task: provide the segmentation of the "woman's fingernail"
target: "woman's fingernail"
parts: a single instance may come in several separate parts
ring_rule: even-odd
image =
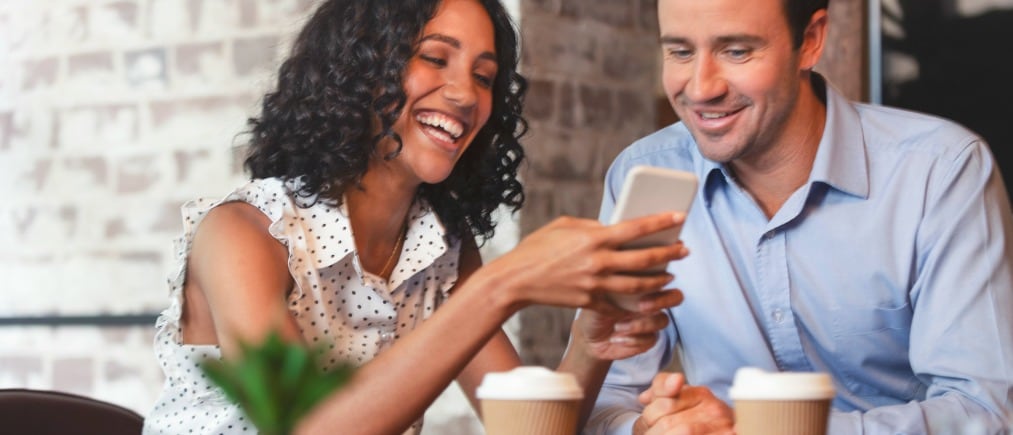
[[[614,324],[614,331],[619,332],[624,332],[628,331],[632,329],[632,324],[629,322],[619,322]]]

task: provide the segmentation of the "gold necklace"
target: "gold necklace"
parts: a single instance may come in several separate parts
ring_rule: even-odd
[[[393,261],[403,246],[403,243],[406,235],[407,227],[407,221],[402,226],[400,233],[394,247],[380,272],[380,277],[389,278],[389,274],[393,272],[393,266],[397,265]],[[391,270],[387,271],[389,267]]]

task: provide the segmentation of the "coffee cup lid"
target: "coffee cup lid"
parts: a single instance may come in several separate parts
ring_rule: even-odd
[[[583,397],[583,391],[572,374],[554,371],[538,366],[521,366],[509,371],[487,373],[477,391],[477,397],[481,399],[522,400],[564,400],[579,399]]]
[[[831,378],[827,373],[813,372],[768,372],[758,368],[750,367],[744,367],[737,370],[729,394],[730,398],[734,400],[800,400],[829,399],[834,397],[835,391]]]

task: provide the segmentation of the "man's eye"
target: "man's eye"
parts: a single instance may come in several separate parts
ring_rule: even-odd
[[[753,51],[749,49],[745,49],[736,48],[725,50],[725,55],[729,58],[733,60],[739,60],[739,61],[748,59],[752,52]]]
[[[677,60],[682,60],[689,59],[693,54],[692,50],[687,49],[671,48],[666,50],[666,57]]]

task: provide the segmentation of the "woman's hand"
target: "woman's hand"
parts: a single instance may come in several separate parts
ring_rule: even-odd
[[[688,253],[681,243],[649,248],[622,250],[621,245],[643,236],[682,224],[685,216],[681,213],[663,213],[606,226],[594,220],[565,217],[558,218],[522,240],[513,250],[483,267],[478,273],[496,287],[496,298],[506,298],[505,303],[515,310],[531,304],[538,304],[591,309],[615,314],[617,307],[605,296],[610,293],[644,295],[658,291],[673,278],[666,273],[650,274],[633,274],[648,268],[682,258]]]

